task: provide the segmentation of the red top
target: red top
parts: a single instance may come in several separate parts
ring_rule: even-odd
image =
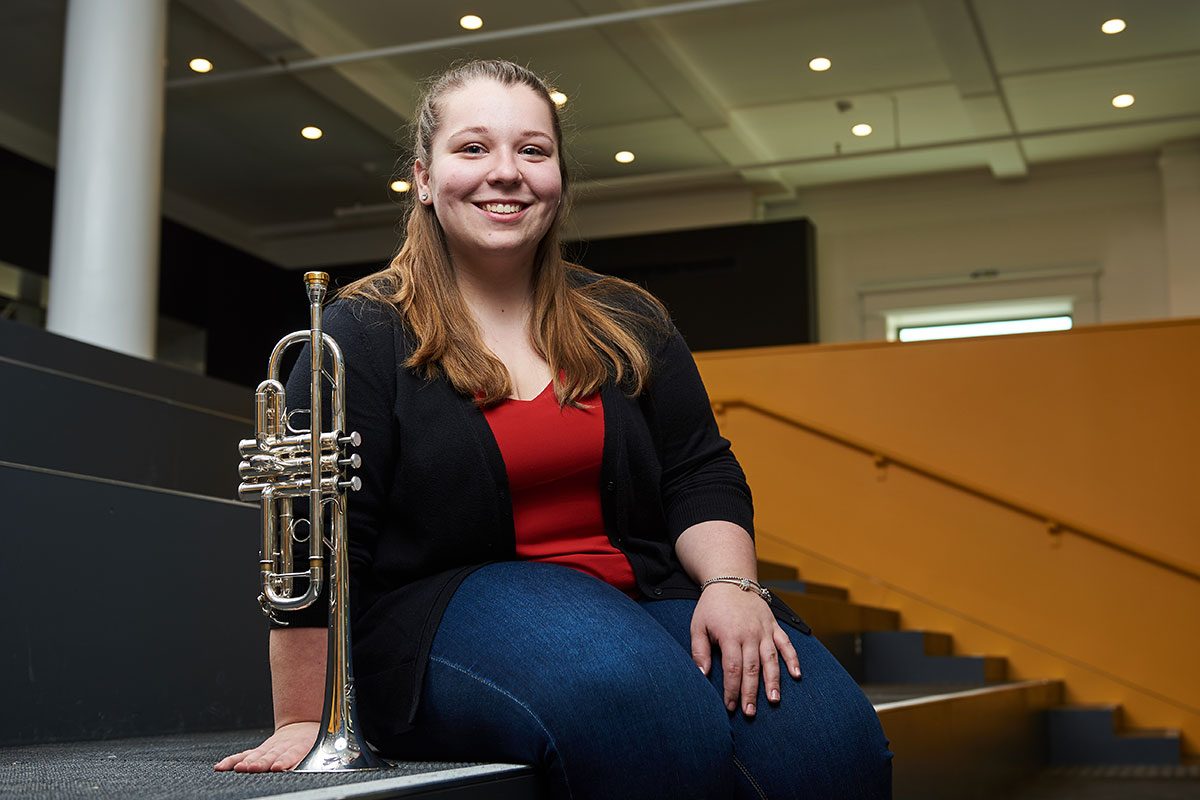
[[[522,559],[562,564],[590,574],[629,594],[635,592],[635,578],[627,557],[609,542],[602,519],[599,486],[604,434],[604,415],[598,392],[579,400],[589,408],[559,407],[551,383],[535,398],[526,402],[511,398],[483,411],[505,461],[513,507],[517,557]]]

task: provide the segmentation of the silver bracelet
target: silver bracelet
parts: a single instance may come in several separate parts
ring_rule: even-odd
[[[753,591],[763,598],[769,604],[771,601],[771,595],[770,591],[762,586],[757,582],[746,577],[724,576],[711,578],[703,582],[700,587],[702,590],[714,583],[729,583],[737,586],[743,591]]]

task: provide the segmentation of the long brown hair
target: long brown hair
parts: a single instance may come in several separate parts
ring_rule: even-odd
[[[570,182],[563,150],[560,118],[547,86],[533,71],[508,61],[478,60],[457,65],[433,80],[419,101],[414,126],[413,159],[429,165],[432,141],[441,121],[439,104],[446,95],[476,80],[492,80],[504,86],[526,85],[545,101],[551,115],[565,199],[535,252],[530,333],[533,346],[549,364],[554,380],[554,392],[560,405],[573,404],[611,380],[633,397],[642,392],[651,370],[650,341],[668,330],[668,314],[659,301],[636,284],[599,274],[563,260],[559,233],[568,203]],[[340,297],[364,297],[397,307],[417,344],[404,366],[422,369],[428,379],[443,373],[458,392],[476,397],[480,406],[497,404],[512,394],[511,378],[504,364],[484,345],[477,325],[459,291],[441,225],[432,206],[412,201],[407,220],[407,238],[387,268],[342,288]]]

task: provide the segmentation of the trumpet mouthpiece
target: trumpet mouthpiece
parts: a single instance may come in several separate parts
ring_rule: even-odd
[[[329,282],[329,277],[328,273],[320,271],[305,272],[304,279],[306,286],[319,285],[327,288]]]

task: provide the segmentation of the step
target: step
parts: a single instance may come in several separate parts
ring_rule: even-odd
[[[1061,797],[1076,800],[1178,800],[1200,798],[1200,769],[1182,766],[1146,765],[1120,765],[1116,766],[1069,766],[1047,767],[1017,788],[1006,800],[1056,800]]]
[[[1061,703],[1063,689],[1061,680],[1035,680],[1000,684],[947,693],[938,688],[935,695],[874,704],[894,754],[894,797],[927,800],[959,800],[963,798],[1009,798],[1012,788],[1032,777],[1045,763],[1045,730],[1042,712]]]
[[[246,774],[213,772],[212,765],[222,757],[260,742],[268,730],[246,730],[234,732],[175,735],[66,744],[50,744],[0,749],[0,800],[29,800],[33,798],[86,797],[101,800],[187,800],[272,798],[302,800],[413,798],[445,800],[534,800],[544,797],[536,773],[527,765],[404,762],[389,770],[333,774],[291,773]]]
[[[842,587],[796,579],[792,580],[763,581],[764,586],[774,592],[787,591],[809,595],[827,597],[847,602],[849,598],[848,590]]]
[[[1180,735],[1177,730],[1161,729],[1122,729],[1120,706],[1111,704],[1083,706],[1064,706],[1049,710],[1045,716],[1049,746],[1049,763],[1053,765],[1126,765],[1141,764],[1180,765],[1182,756]]]
[[[237,440],[253,435],[253,395],[249,390],[149,361],[113,352],[16,323],[0,321],[0,419],[7,421],[0,439],[0,462],[38,469],[97,477],[228,499],[237,496]]]
[[[775,581],[789,581],[798,579],[799,574],[797,568],[769,561],[759,560],[757,564],[758,577],[760,582]]]
[[[805,620],[819,637],[843,634],[858,634],[864,631],[893,631],[899,628],[899,613],[893,610],[849,602],[831,597],[806,594],[785,590],[775,593]]]
[[[863,681],[871,683],[907,683],[986,684],[1005,680],[1007,673],[1007,661],[1001,657],[952,655],[952,639],[947,634],[924,631],[869,631],[862,634]]]
[[[893,684],[886,684],[864,683],[859,686],[872,704],[877,706],[883,704],[951,694],[978,689],[978,685],[960,684],[913,684],[909,683]]]
[[[0,559],[0,606],[21,610],[7,624],[4,651],[19,657],[0,657],[0,746],[101,739],[190,731],[254,727],[271,722],[266,623],[257,606],[258,510],[250,505],[89,478],[65,476],[0,465],[0,508],[4,508],[5,553]]]
[[[154,361],[131,356],[22,323],[0,319],[0,362],[39,370],[95,384],[118,387],[133,394],[153,396],[168,402],[200,407],[234,416],[253,416],[253,392],[246,387]],[[262,354],[264,377],[270,346]]]
[[[896,630],[899,626],[899,613],[893,610],[857,604],[834,598],[782,590],[775,593],[812,627],[814,634],[837,659],[855,680],[862,681],[864,677],[860,636],[863,631],[883,631]]]

